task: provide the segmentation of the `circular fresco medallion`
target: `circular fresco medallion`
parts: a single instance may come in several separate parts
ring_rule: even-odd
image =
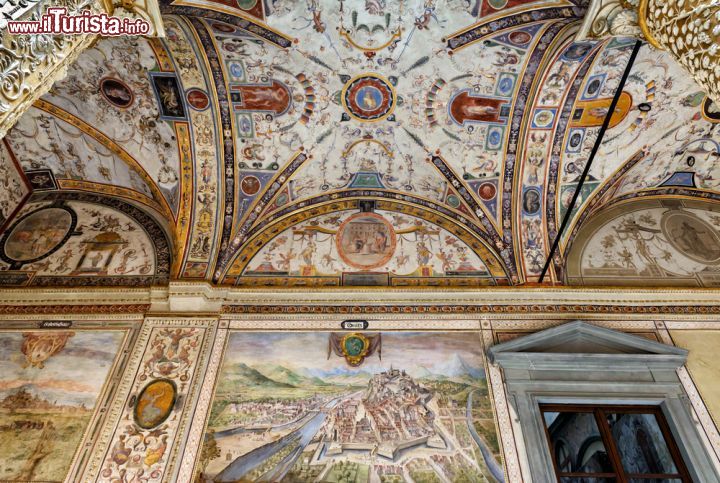
[[[363,269],[372,269],[382,266],[392,258],[396,247],[396,236],[392,225],[380,215],[373,213],[359,213],[350,217],[342,223],[336,235],[336,242],[339,255],[343,261],[354,268]]]
[[[711,122],[716,123],[720,122],[720,106],[716,103],[712,101],[709,97],[706,97],[702,105],[702,113],[705,118]]]
[[[243,178],[240,183],[241,189],[245,195],[249,196],[253,196],[260,190],[261,184],[258,178],[252,175],[248,175]]]
[[[351,336],[346,338],[343,342],[343,348],[347,355],[356,357],[362,354],[365,347],[364,341],[357,336]]]
[[[663,233],[672,246],[683,255],[697,262],[708,264],[720,264],[720,234],[707,222],[686,212],[678,210],[664,212],[661,222],[661,228]]]
[[[75,213],[64,207],[51,207],[40,209],[32,212],[23,217],[12,226],[2,240],[2,258],[11,263],[32,263],[47,257],[63,246],[75,229],[77,219]]]
[[[143,429],[151,429],[157,426],[166,420],[172,411],[177,397],[177,389],[175,384],[172,380],[166,379],[158,379],[150,382],[142,389],[136,401],[134,409],[134,418],[136,423]]]
[[[209,104],[209,99],[206,93],[199,89],[194,88],[187,91],[186,96],[187,101],[190,106],[196,110],[202,111],[208,108]]]
[[[362,334],[356,333],[352,333],[344,336],[341,342],[341,349],[348,363],[352,366],[356,366],[360,365],[369,352],[370,346],[370,340]]]
[[[391,115],[396,103],[396,97],[393,86],[382,77],[372,74],[366,74],[350,80],[342,90],[341,101],[344,108],[350,116],[361,121],[370,122],[380,121]]]
[[[112,105],[122,109],[127,108],[134,102],[134,96],[130,88],[123,82],[114,78],[104,78],[100,80],[99,89],[103,97]]]
[[[489,182],[486,182],[481,184],[478,188],[478,194],[483,200],[487,201],[491,200],[495,197],[497,189],[494,184]]]

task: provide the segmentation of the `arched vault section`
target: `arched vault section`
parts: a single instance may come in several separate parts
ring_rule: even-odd
[[[166,230],[150,215],[136,206],[122,200],[89,193],[62,191],[35,195],[26,203],[0,235],[0,286],[148,286],[168,283],[171,263],[171,249]]]
[[[259,230],[236,252],[232,265],[221,282],[247,286],[278,285],[307,286],[369,285],[390,286],[474,286],[507,284],[507,274],[499,258],[478,235],[448,217],[419,206],[391,200],[362,198],[328,202],[308,207],[276,219]]]
[[[634,200],[618,203],[591,216],[580,229],[567,254],[567,282],[571,285],[620,285],[716,287],[720,286],[720,203],[681,197],[661,197],[652,199]]]

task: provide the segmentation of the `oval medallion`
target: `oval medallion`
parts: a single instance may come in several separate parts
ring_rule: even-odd
[[[664,213],[661,222],[661,230],[671,245],[683,255],[697,262],[714,265],[720,263],[720,235],[713,226],[698,217],[681,210],[675,210]]]
[[[194,88],[187,91],[186,96],[187,101],[190,106],[195,110],[202,111],[208,108],[209,104],[209,99],[206,93],[199,89]]]
[[[2,259],[11,263],[32,263],[47,257],[62,247],[75,229],[77,219],[75,213],[68,208],[60,207],[48,207],[31,212],[20,219],[8,230],[2,241]]]
[[[130,106],[134,100],[134,96],[130,88],[123,82],[118,79],[110,78],[104,78],[100,80],[99,90],[103,97],[111,104],[119,108],[124,109]]]
[[[151,429],[157,426],[166,420],[172,411],[176,401],[177,395],[177,389],[175,384],[172,380],[166,379],[157,379],[147,384],[140,393],[135,404],[134,411],[134,418],[137,425],[144,429]]]

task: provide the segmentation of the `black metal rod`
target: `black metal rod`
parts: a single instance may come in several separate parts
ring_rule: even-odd
[[[636,40],[633,50],[609,108],[590,154],[570,203],[563,218],[560,228],[557,233],[550,252],[547,258],[538,282],[542,283],[552,261],[560,240],[569,222],[576,203],[593,161],[607,130],[628,77],[642,44],[641,40]]]

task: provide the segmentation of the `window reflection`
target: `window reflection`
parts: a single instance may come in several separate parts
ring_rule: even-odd
[[[614,473],[613,468],[604,445],[593,413],[581,412],[561,412],[552,418],[552,422],[548,427],[548,432],[555,451],[558,470],[562,473],[568,472],[581,473]],[[563,448],[563,452],[567,453],[560,462],[557,458],[558,454],[558,448]]]
[[[670,474],[677,473],[677,469],[673,461],[671,454],[655,416],[651,414],[612,414],[607,414],[607,419],[625,471],[630,474]]]
[[[585,406],[541,405],[541,409],[558,479],[561,483],[683,483],[691,481],[659,408],[651,406],[636,407],[630,406]]]

